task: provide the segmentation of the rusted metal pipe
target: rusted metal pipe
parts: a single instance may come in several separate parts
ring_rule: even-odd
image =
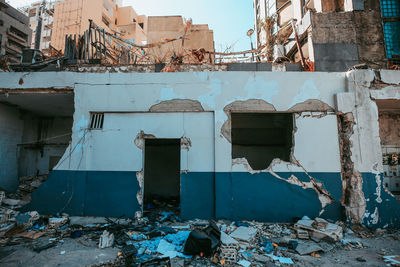
[[[296,27],[294,23],[294,21],[292,18],[291,22],[295,36],[297,46],[301,59],[301,64],[304,70],[306,67],[306,65],[303,53],[300,42]]]

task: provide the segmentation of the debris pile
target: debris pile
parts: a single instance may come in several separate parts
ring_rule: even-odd
[[[43,182],[47,180],[48,174],[33,176],[19,177],[19,185],[15,193],[11,193],[7,194],[3,191],[0,191],[0,206],[10,209],[15,209],[20,208],[25,205],[29,203],[31,200],[30,194],[40,186]]]
[[[66,239],[73,240],[89,249],[107,249],[111,247],[119,249],[118,254],[113,262],[102,263],[95,266],[246,266],[292,266],[301,264],[304,256],[310,256],[316,258],[324,257],[324,253],[333,252],[340,249],[358,249],[363,248],[363,244],[353,231],[349,230],[342,222],[333,223],[320,218],[311,219],[305,216],[293,224],[274,224],[254,222],[234,222],[222,220],[216,221],[196,220],[182,221],[179,216],[179,209],[174,209],[170,211],[154,209],[144,217],[135,219],[112,219],[100,217],[71,217],[66,214],[57,214],[53,216],[41,216],[35,211],[23,213],[2,207],[0,234],[0,246],[10,246],[23,243],[27,245],[33,252],[40,253],[45,250],[56,247],[63,243]],[[381,261],[396,262],[398,258],[386,256]],[[365,259],[360,257],[356,260],[360,262]],[[63,250],[58,254],[62,255],[67,252]]]

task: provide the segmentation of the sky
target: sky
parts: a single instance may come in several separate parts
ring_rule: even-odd
[[[214,30],[214,38],[216,51],[225,51],[228,47],[230,51],[241,51],[250,49],[250,40],[246,34],[249,29],[254,28],[254,21],[253,0],[123,0],[123,6],[133,6],[137,13],[149,16],[181,15],[185,18],[191,18],[194,24],[208,24],[210,29]],[[26,5],[39,0],[6,0],[11,6],[18,7]]]

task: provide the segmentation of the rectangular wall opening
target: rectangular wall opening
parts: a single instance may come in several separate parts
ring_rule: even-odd
[[[400,200],[400,159],[399,161],[400,153],[400,123],[399,125],[400,117],[400,101],[396,100],[378,100],[376,101],[379,111],[379,117],[380,135],[383,160],[383,183],[386,189],[387,189],[395,196],[397,200]]]
[[[181,143],[180,139],[145,139],[144,184],[144,209],[147,210],[157,208],[175,208],[179,206],[180,202],[180,149]]]
[[[248,162],[253,170],[264,170],[270,165],[273,159],[278,158],[284,161],[290,161],[290,156],[293,143],[293,114],[289,113],[231,113],[232,123],[231,135],[232,141],[232,159],[241,158],[246,158]]]

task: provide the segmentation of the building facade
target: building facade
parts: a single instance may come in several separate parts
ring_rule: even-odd
[[[22,49],[30,47],[32,32],[29,26],[29,18],[5,2],[5,0],[0,0],[0,55],[5,55],[15,59],[15,60],[19,60],[22,55]]]
[[[187,35],[184,40],[178,40],[150,49],[149,48],[149,53],[153,54],[158,61],[164,62],[172,56],[177,56],[191,50],[196,50],[202,48],[208,51],[214,51],[215,49],[214,44],[213,31],[209,29],[208,24],[200,25],[190,25],[190,27],[185,33],[185,27],[189,26],[185,24],[182,16],[148,16],[147,39],[148,43],[152,43],[171,38],[175,38],[185,34]]]
[[[71,215],[139,217],[154,196],[178,199],[183,219],[199,218],[210,219],[253,220],[273,222],[290,222],[294,219],[306,215],[312,218],[318,216],[333,220],[346,219],[355,224],[361,223],[372,228],[387,228],[400,227],[400,204],[384,182],[385,165],[398,169],[398,160],[394,162],[400,147],[397,125],[390,122],[399,120],[400,98],[398,71],[359,70],[343,73],[218,71],[167,73],[133,73],[122,67],[113,70],[87,67],[75,72],[51,72],[33,73],[22,77],[22,73],[0,73],[0,79],[6,81],[0,90],[1,104],[0,120],[13,124],[0,123],[1,138],[0,155],[8,160],[2,163],[2,187],[9,187],[18,180],[16,170],[45,172],[60,157],[46,181],[32,195],[32,201],[26,208],[46,215],[62,211]],[[42,144],[42,150],[36,146],[36,161],[23,161],[20,153],[28,153],[35,145]],[[31,117],[52,119],[39,125],[43,131],[33,131]],[[50,145],[59,144],[60,150],[50,149]],[[27,164],[42,164],[40,168],[35,166],[28,168]],[[395,156],[388,161],[388,153]]]
[[[60,51],[64,50],[66,35],[81,35],[88,29],[90,24],[89,20],[93,21],[94,25],[104,29],[110,34],[134,44],[143,46],[149,43],[160,43],[159,45],[143,50],[153,58],[152,62],[168,62],[172,56],[181,54],[185,51],[201,49],[213,52],[214,46],[213,31],[208,28],[208,25],[191,25],[189,31],[181,16],[170,16],[148,17],[144,15],[138,15],[131,6],[121,7],[120,1],[112,0],[62,0],[64,1],[42,2],[38,2],[21,9],[30,17],[30,26],[34,32],[34,36],[31,47],[39,49],[47,55],[50,55],[50,47]],[[117,44],[108,38],[108,45],[116,50],[127,49],[129,45],[122,48],[121,44]],[[184,41],[178,40],[172,42],[162,43],[163,41],[176,38],[185,34],[187,34]],[[37,32],[40,27],[42,29]]]
[[[25,15],[29,17],[29,25],[33,32],[32,36],[31,47],[33,49],[40,50],[44,55],[51,56],[51,40],[53,24],[54,14],[54,6],[56,1],[40,1],[30,4],[32,5],[21,7],[20,9]]]
[[[258,47],[265,45],[274,47],[274,54],[266,59],[275,60],[284,58],[304,64],[310,61],[311,65],[309,69],[319,71],[345,71],[357,64],[366,64],[373,68],[388,68],[398,64],[400,37],[400,2],[395,0],[365,1],[354,0],[350,1],[323,1],[319,0],[303,1],[254,0],[256,38]],[[272,20],[272,24],[265,23]],[[297,32],[297,42],[295,32]],[[264,50],[264,54],[269,52]]]

